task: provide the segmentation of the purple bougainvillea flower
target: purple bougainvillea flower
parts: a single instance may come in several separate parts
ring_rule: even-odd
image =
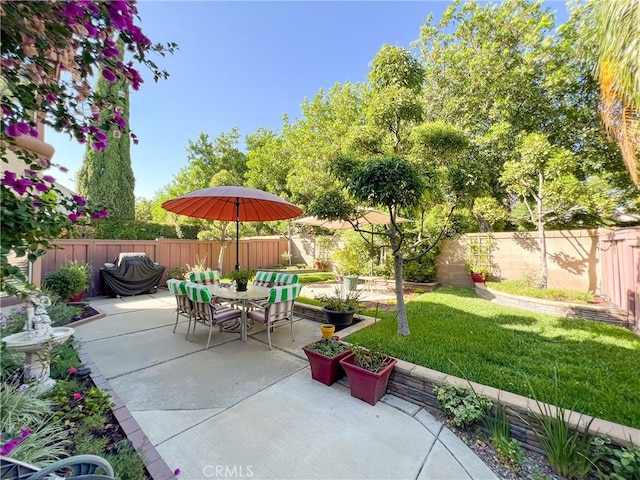
[[[72,196],[73,200],[77,205],[81,206],[85,206],[87,203],[85,198],[81,196],[75,195]]]
[[[71,366],[72,367],[69,367],[68,371],[70,374],[74,374],[78,371],[77,370],[75,367]]]
[[[67,216],[67,217],[72,223],[76,223],[78,220],[78,216],[76,214],[72,213]]]
[[[4,176],[1,181],[2,184],[10,187],[14,185],[16,181],[16,176],[15,172],[9,171],[7,169],[4,173]]]
[[[180,468],[176,468],[174,471],[174,475],[178,476],[178,474],[179,476],[181,472]]]
[[[121,112],[117,111],[115,111],[113,117],[114,122],[121,128],[126,128],[127,124],[126,120],[122,117]]]
[[[19,122],[9,125],[5,129],[5,134],[10,137],[15,138],[19,136],[24,134],[28,134],[30,130],[30,126],[24,122]]]
[[[58,98],[57,94],[51,93],[47,93],[45,96],[45,100],[49,103],[54,103],[57,99]]]
[[[34,170],[30,169],[24,169],[24,172],[28,175],[35,176],[36,174],[36,172]]]
[[[82,398],[82,394],[78,392],[77,392],[73,394],[73,400],[76,401],[81,399]]]
[[[92,144],[93,149],[99,152],[103,150],[107,147],[107,143],[103,141],[97,141]]]
[[[116,81],[117,79],[116,75],[114,73],[111,69],[107,68],[104,68],[102,72],[102,76],[107,80],[112,83]]]
[[[24,194],[33,184],[33,181],[29,179],[23,178],[22,179],[16,180],[12,187],[15,192],[20,195]]]
[[[21,431],[21,437],[23,438],[27,438],[30,434],[31,432],[29,428],[26,428]]]
[[[101,209],[98,213],[101,219],[108,216],[108,211],[104,209]]]
[[[47,192],[50,190],[50,187],[41,182],[37,182],[35,186],[36,190],[46,193]]]
[[[42,177],[42,180],[53,184],[54,182],[55,184],[55,178],[51,176],[47,175],[46,175]]]
[[[29,131],[28,134],[33,137],[36,138],[39,136],[39,131],[38,133],[37,129],[32,127]]]

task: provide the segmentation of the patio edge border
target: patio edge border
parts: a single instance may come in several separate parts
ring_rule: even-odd
[[[150,441],[135,419],[131,414],[123,400],[117,395],[90,356],[83,349],[81,344],[78,353],[80,359],[83,364],[91,368],[91,372],[90,376],[97,388],[109,395],[113,405],[111,408],[113,414],[126,436],[131,442],[136,451],[142,451],[145,467],[148,473],[153,480],[169,480],[178,478],[161,457],[154,446]],[[91,320],[103,317],[95,316]]]

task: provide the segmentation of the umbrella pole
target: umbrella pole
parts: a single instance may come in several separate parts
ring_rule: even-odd
[[[239,215],[240,205],[239,198],[237,198],[236,201],[236,262],[235,269],[236,271],[240,270],[239,261]]]

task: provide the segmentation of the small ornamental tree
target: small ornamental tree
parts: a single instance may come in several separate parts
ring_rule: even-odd
[[[13,150],[26,167],[24,173],[5,171],[0,182],[2,230],[0,256],[0,288],[11,293],[18,293],[10,280],[26,281],[23,275],[8,262],[8,254],[13,251],[18,257],[27,256],[31,262],[51,248],[50,241],[75,223],[89,217],[96,219],[107,215],[106,211],[89,209],[83,196],[65,197],[54,185],[55,179],[49,175],[40,176],[39,171],[52,165],[50,161],[17,146],[21,137],[38,137],[37,123],[43,124],[68,134],[82,143],[89,143],[98,152],[107,147],[107,131],[123,126],[121,115],[114,109],[115,99],[108,94],[99,94],[91,88],[89,81],[92,76],[100,76],[111,83],[124,78],[134,90],[138,90],[143,80],[133,63],[138,63],[150,68],[155,80],[168,77],[147,56],[153,52],[162,55],[173,52],[176,44],[153,45],[135,22],[138,17],[135,1],[108,1],[77,0],[53,2],[1,1],[0,10],[2,15],[0,44],[2,76],[1,82],[2,116],[0,151],[4,162],[8,162],[8,150]],[[122,41],[130,60],[120,60],[114,39]],[[101,117],[98,112],[112,112]]]

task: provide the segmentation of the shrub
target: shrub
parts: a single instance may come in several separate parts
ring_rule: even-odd
[[[75,262],[71,262],[61,266],[46,275],[43,284],[43,289],[49,290],[57,295],[65,301],[83,292],[88,286],[88,282],[87,269],[82,265]]]
[[[492,406],[492,402],[485,397],[477,395],[474,391],[468,388],[448,385],[434,387],[434,392],[436,395],[441,407],[447,416],[451,419],[451,423],[455,426],[467,428],[477,422],[486,418]]]
[[[425,283],[434,281],[436,277],[437,258],[440,252],[440,246],[435,247],[422,257],[416,260],[405,262],[403,265],[403,280],[411,282],[421,283]]]
[[[196,239],[201,227],[196,225],[172,225],[149,222],[144,222],[136,220],[120,220],[107,218],[96,223],[95,234],[95,239],[115,239],[138,240],[154,240],[159,237],[170,238]]]
[[[167,269],[166,272],[168,278],[171,279],[184,280],[185,276],[185,275],[188,271],[186,268],[182,267],[172,267],[174,268]]]
[[[609,439],[596,438],[593,443],[596,444],[596,452],[600,453],[600,460],[597,466],[597,477],[604,480],[621,480],[636,479],[640,478],[640,445],[635,445],[621,449],[609,447],[606,443],[610,443]]]

